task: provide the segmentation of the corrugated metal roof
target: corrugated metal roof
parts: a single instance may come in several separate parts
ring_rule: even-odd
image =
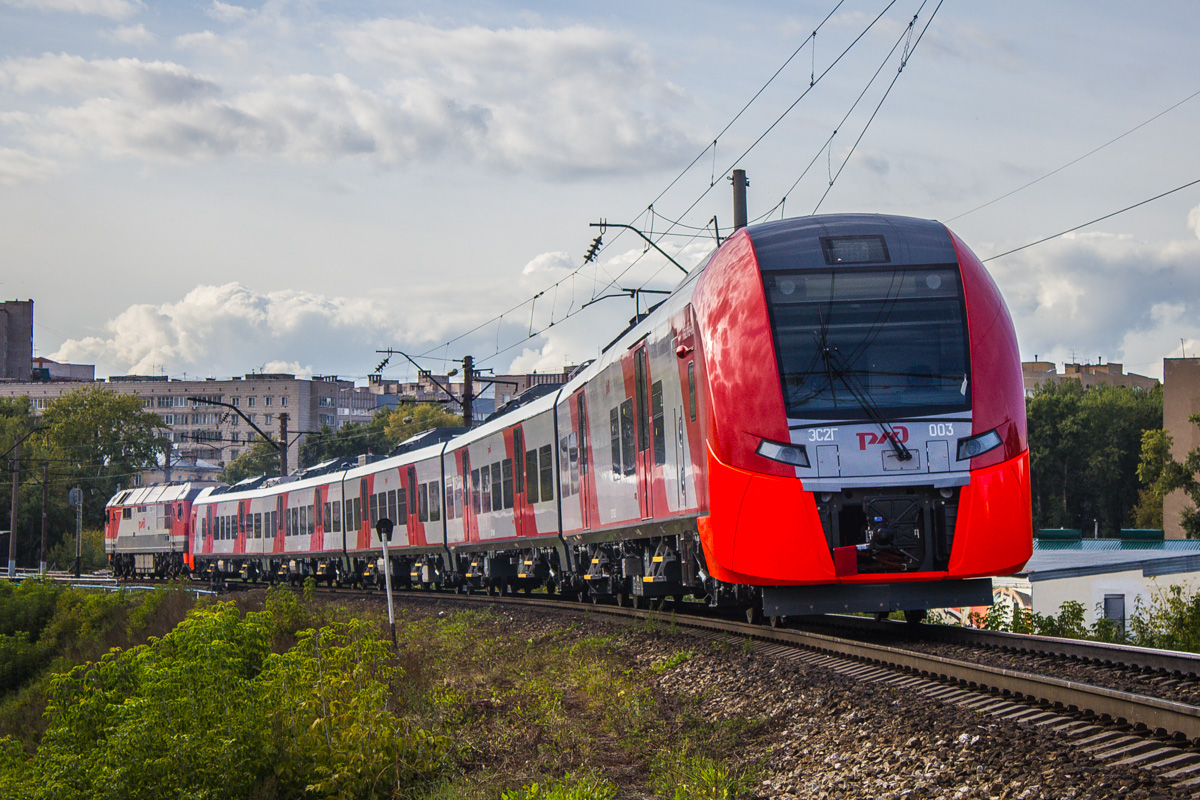
[[[1126,541],[1116,539],[1085,539],[1076,541],[1047,541],[1035,540],[1033,555],[1021,574],[1027,575],[1031,581],[1083,576],[1139,569],[1147,576],[1175,574],[1186,572],[1200,571],[1200,540]]]

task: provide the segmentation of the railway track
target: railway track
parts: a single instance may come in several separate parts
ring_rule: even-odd
[[[1200,705],[1061,677],[1061,664],[1069,660],[1114,675],[1136,676],[1151,687],[1186,686],[1190,691],[1200,670],[1200,656],[1094,643],[949,628],[945,626],[878,623],[861,617],[798,621],[806,627],[774,628],[699,613],[685,607],[678,612],[635,609],[603,604],[595,605],[541,597],[508,596],[504,597],[401,591],[394,595],[400,603],[442,601],[537,607],[561,613],[587,613],[659,621],[703,639],[749,641],[755,650],[775,657],[797,660],[845,675],[855,680],[885,683],[1001,719],[1052,728],[1101,761],[1150,769],[1200,798]],[[996,654],[1020,654],[1024,669],[984,662]],[[339,589],[332,593],[343,596],[373,595],[382,599],[382,592]],[[929,651],[930,645],[957,648],[962,658]]]

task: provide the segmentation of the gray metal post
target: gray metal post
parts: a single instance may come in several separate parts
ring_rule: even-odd
[[[76,487],[79,499],[77,506],[76,523],[76,548],[75,567],[74,574],[77,579],[81,576],[81,542],[82,522],[83,502],[81,489]]]
[[[473,357],[468,355],[463,358],[464,382],[462,406],[463,404],[463,418],[464,426],[470,429],[473,424],[473,402],[474,398],[473,377]]]
[[[385,582],[386,589],[389,625],[394,649],[397,645],[393,601],[390,559],[388,553],[388,536],[380,535],[384,562]]]
[[[16,550],[19,492],[19,463],[20,441],[13,447],[12,466],[12,490],[11,501],[8,576],[15,579],[16,573]]]
[[[748,185],[745,170],[737,169],[732,171],[734,227],[735,230],[746,227],[748,223],[746,189]]]
[[[43,472],[42,483],[43,487],[42,498],[41,533],[41,540],[39,564],[39,575],[44,576],[47,570],[46,551],[47,523],[48,491],[48,463],[43,461]]]
[[[285,412],[279,414],[280,438],[279,449],[280,447],[280,463],[281,477],[287,477],[288,473],[288,414]]]

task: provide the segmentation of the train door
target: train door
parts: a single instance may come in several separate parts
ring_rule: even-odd
[[[653,514],[652,500],[653,450],[651,446],[650,417],[650,401],[648,387],[646,348],[644,344],[636,349],[634,354],[635,392],[634,400],[637,436],[636,445],[636,466],[639,507],[643,519],[650,518]]]
[[[530,536],[535,535],[534,514],[530,500],[526,495],[527,489],[525,469],[525,445],[523,429],[519,424],[513,429],[512,446],[512,468],[515,491],[513,507],[515,528],[515,532],[518,537]]]
[[[425,533],[423,525],[418,532],[417,526],[420,512],[419,493],[415,466],[409,465],[407,469],[408,493],[408,527],[410,544],[425,544]],[[415,539],[419,531],[420,540]]]
[[[580,492],[579,499],[581,510],[582,528],[588,529],[594,526],[597,522],[592,516],[591,510],[594,504],[593,496],[595,489],[594,484],[589,480],[590,462],[590,449],[584,392],[581,388],[575,396],[575,430],[577,437],[579,481]]]

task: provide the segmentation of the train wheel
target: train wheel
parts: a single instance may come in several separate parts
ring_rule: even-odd
[[[747,623],[753,625],[758,625],[763,623],[763,616],[761,607],[751,606],[746,609],[745,615]]]
[[[490,597],[496,595],[496,587],[490,582],[486,584],[485,589],[486,594]]]
[[[780,616],[771,616],[767,619],[771,628],[778,629],[786,627],[786,617]]]

